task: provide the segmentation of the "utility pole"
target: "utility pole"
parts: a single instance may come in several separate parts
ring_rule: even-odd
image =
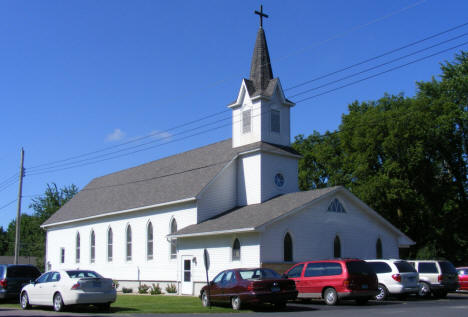
[[[16,230],[15,249],[15,253],[14,264],[18,264],[18,260],[20,248],[20,225],[21,209],[22,189],[22,185],[24,173],[24,169],[23,165],[24,161],[24,151],[22,147],[21,149],[21,159],[20,168],[19,181],[18,202],[17,210],[16,225]]]

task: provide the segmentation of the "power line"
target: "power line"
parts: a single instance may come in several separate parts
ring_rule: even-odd
[[[1,210],[9,206],[17,201],[17,199],[14,199],[14,200],[0,207],[0,211]]]
[[[417,41],[413,42],[392,50],[386,52],[357,63],[326,74],[320,76],[295,85],[290,87],[283,90],[286,91],[297,88],[318,80],[323,79],[330,76],[350,69],[380,58],[391,54],[404,49],[421,43],[447,33],[468,25],[468,22],[461,24],[430,36]]]
[[[468,42],[465,42],[461,44],[432,54],[415,60],[402,65],[397,66],[389,69],[385,71],[372,75],[356,81],[337,87],[319,94],[314,95],[300,100],[295,103],[298,103],[303,102],[329,93],[361,82],[381,75],[390,72],[407,66],[415,63],[446,52],[462,46],[468,44]]]
[[[68,165],[51,167],[44,170],[36,170],[32,173],[27,175],[37,175],[79,167],[97,163],[124,156],[127,156],[139,152],[148,150],[167,144],[186,139],[186,138],[195,136],[216,130],[225,127],[231,123],[218,126],[184,137],[176,139],[149,147],[144,148],[139,150],[110,157],[104,159],[96,160],[98,157],[107,156],[121,152],[126,151],[152,143],[160,141],[160,140],[149,142],[143,144],[106,154],[96,157],[76,162],[69,163]],[[383,74],[409,65],[431,57],[466,44],[464,43],[424,57],[408,63],[404,64],[365,78],[327,91],[301,100],[296,103],[298,103],[343,88]],[[203,125],[181,133],[185,133],[205,127]],[[210,123],[210,125],[229,119],[229,117]],[[320,88],[334,83],[338,81],[333,81],[320,87]],[[360,74],[359,72],[353,76]],[[351,77],[350,75],[345,78]],[[77,164],[83,162],[83,164]],[[64,168],[57,168],[62,167]]]
[[[17,183],[18,181],[18,179],[13,179],[15,180],[11,180],[9,183],[3,184],[5,185],[0,186],[0,192],[4,191],[5,190],[11,186]]]
[[[18,177],[19,173],[16,173],[6,179],[4,181],[0,182],[0,186],[4,185],[3,184],[8,182]]]
[[[317,47],[322,45],[330,41],[363,28],[381,21],[386,19],[390,17],[408,10],[417,6],[427,1],[428,0],[421,0],[423,1],[418,1],[412,4],[391,12],[381,17],[375,19],[368,22],[351,28],[344,32],[335,35],[321,42],[314,44],[313,46]],[[132,143],[140,141],[147,138],[153,137],[158,134],[148,134],[148,135],[116,145],[108,147],[98,150],[70,157],[63,159],[45,163],[30,167],[32,169],[56,164],[98,153],[103,152],[107,150],[119,147]],[[164,131],[171,131],[176,129],[182,127],[204,120],[229,111],[230,110],[225,110],[220,112],[197,119],[166,130]],[[293,54],[290,54],[279,59],[285,59],[300,52],[305,51],[306,47],[302,49],[298,50]],[[216,86],[220,83],[226,80],[221,80],[214,85]],[[310,44],[307,48],[310,48]],[[161,132],[161,134],[165,132]]]
[[[290,96],[290,97],[294,97],[305,94],[305,93],[319,89],[324,87],[356,76],[364,73],[390,64],[403,59],[420,53],[426,51],[430,49],[447,43],[468,35],[468,33],[465,33],[449,39],[435,44],[430,46],[399,57],[386,62],[349,75],[313,88],[308,89]]]

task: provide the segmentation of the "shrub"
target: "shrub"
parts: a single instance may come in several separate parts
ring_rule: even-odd
[[[139,286],[138,289],[138,293],[141,294],[147,294],[150,287],[148,285],[144,284],[143,284]]]
[[[122,292],[125,293],[133,293],[133,289],[131,288],[122,287]]]
[[[166,289],[167,293],[177,293],[177,289],[176,285],[171,283],[172,284],[167,285]]]
[[[162,291],[160,285],[159,287],[159,283],[155,285],[153,282],[151,289],[150,287],[150,294],[153,295],[157,295],[162,294]]]
[[[117,290],[119,286],[119,282],[117,280],[113,280],[113,284],[116,290]]]

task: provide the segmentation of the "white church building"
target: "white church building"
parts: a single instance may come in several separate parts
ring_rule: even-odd
[[[239,267],[270,267],[282,271],[299,261],[340,257],[345,258],[395,258],[399,256],[399,249],[413,245],[413,241],[345,188],[340,186],[308,191],[298,191],[298,161],[301,157],[290,145],[290,112],[294,105],[285,96],[279,79],[273,76],[264,30],[260,26],[255,44],[249,79],[243,79],[236,100],[228,106],[232,111],[232,139],[226,140],[94,179],[41,226],[47,231],[46,248],[46,269],[72,268],[91,269],[119,281],[121,286],[136,288],[140,284],[160,283],[163,290],[167,284],[176,284],[179,294],[197,294],[206,281],[204,262],[204,249],[209,253],[209,273],[210,280],[221,270]]]

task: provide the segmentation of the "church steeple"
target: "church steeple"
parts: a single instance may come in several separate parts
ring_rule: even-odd
[[[258,31],[253,54],[251,64],[250,73],[250,77],[249,79],[253,82],[256,92],[263,92],[267,87],[271,79],[273,79],[273,74],[267,44],[264,30],[261,26]]]
[[[250,79],[253,83],[257,94],[261,94],[266,89],[268,85],[270,80],[273,79],[273,74],[266,40],[265,33],[263,29],[263,18],[268,18],[267,14],[263,13],[263,5],[260,6],[260,11],[255,11],[254,13],[259,15],[260,21],[260,27],[258,31],[253,54],[251,64],[250,75]]]
[[[241,87],[236,100],[228,106],[233,110],[232,122],[233,132],[233,147],[237,147],[258,142],[265,142],[285,146],[290,146],[290,108],[295,105],[285,97],[279,78],[274,78],[265,34],[263,27],[263,18],[269,17],[263,11],[261,6],[260,11],[254,11],[260,18],[260,27],[258,31],[252,58],[250,70],[250,78],[242,80]]]

